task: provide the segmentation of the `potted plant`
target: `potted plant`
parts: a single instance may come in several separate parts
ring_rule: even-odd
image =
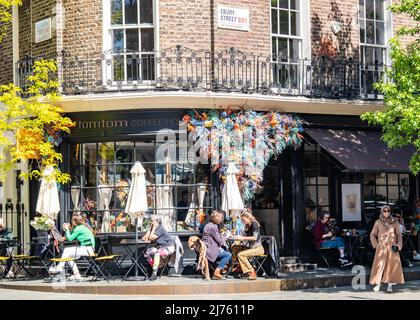
[[[42,215],[42,216],[35,217],[31,222],[30,220],[30,224],[37,232],[38,241],[41,242],[48,242],[48,233],[54,226],[54,220],[48,217]]]

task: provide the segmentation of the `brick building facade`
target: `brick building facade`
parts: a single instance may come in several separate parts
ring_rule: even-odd
[[[142,156],[154,142],[150,140],[157,130],[156,123],[178,123],[187,109],[239,107],[257,110],[295,113],[308,121],[308,128],[304,147],[296,151],[286,150],[283,156],[275,160],[267,174],[274,198],[268,199],[270,192],[260,194],[252,204],[257,216],[267,227],[267,232],[275,236],[283,254],[304,254],[313,249],[309,240],[302,235],[309,217],[318,210],[330,210],[347,228],[364,227],[378,204],[376,193],[388,203],[409,202],[419,195],[419,181],[399,162],[393,169],[373,157],[376,167],[365,168],[366,162],[352,167],[336,154],[355,147],[338,146],[336,153],[322,142],[342,138],[349,144],[368,135],[372,142],[371,151],[384,152],[378,133],[360,121],[360,114],[382,108],[381,96],[371,86],[382,74],[384,65],[388,64],[388,41],[397,28],[409,22],[405,16],[390,15],[386,8],[391,0],[232,0],[25,0],[18,10],[19,22],[12,25],[19,30],[18,46],[13,46],[10,37],[5,39],[0,50],[1,82],[9,82],[13,73],[13,55],[18,60],[28,54],[37,57],[58,57],[58,78],[61,82],[64,95],[60,104],[68,115],[86,125],[77,127],[62,145],[64,157],[63,170],[72,173],[75,183],[72,187],[80,191],[80,202],[87,197],[100,201],[98,174],[85,168],[98,166],[94,159],[105,142],[118,150]],[[342,216],[341,186],[345,183],[360,183],[361,221],[348,222]],[[218,27],[219,7],[242,9],[249,15],[248,31]],[[35,22],[51,17],[52,37],[35,44]],[[60,222],[67,221],[75,206],[69,186],[62,194],[62,213]],[[126,165],[134,160],[128,155],[123,165],[106,169],[120,179],[129,175]],[[114,199],[112,211],[122,210]],[[28,208],[33,215],[35,206],[33,199]],[[183,190],[177,189],[175,205]],[[109,122],[107,129],[96,124]],[[127,126],[114,126],[114,120]],[[210,184],[209,189],[218,191]]]

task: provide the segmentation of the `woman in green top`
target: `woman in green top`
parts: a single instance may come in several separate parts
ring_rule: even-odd
[[[73,258],[76,260],[83,256],[93,256],[94,254],[95,243],[94,236],[91,230],[85,226],[83,222],[83,218],[79,215],[72,217],[72,221],[73,229],[71,233],[69,230],[69,224],[63,224],[63,229],[67,240],[72,241],[76,240],[81,244],[77,246],[66,247],[63,251],[61,258]],[[77,266],[75,262],[71,261],[69,263],[73,272],[73,276],[69,279],[80,281],[81,277]],[[65,262],[60,262],[55,269],[53,266],[50,270],[51,273],[64,273],[64,268]]]

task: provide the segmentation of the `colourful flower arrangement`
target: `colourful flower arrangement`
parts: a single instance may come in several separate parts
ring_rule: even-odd
[[[302,143],[303,121],[296,116],[277,112],[258,112],[251,110],[234,110],[229,108],[225,110],[191,110],[183,117],[183,121],[187,123],[189,137],[199,149],[199,153],[201,157],[210,161],[213,171],[217,172],[220,179],[225,181],[228,162],[234,162],[239,169],[238,181],[245,201],[253,198],[255,193],[261,186],[264,169],[272,156],[281,154],[286,147],[299,148]]]

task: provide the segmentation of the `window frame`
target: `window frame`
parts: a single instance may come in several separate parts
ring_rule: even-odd
[[[298,84],[294,87],[291,83],[289,75],[288,78],[288,84],[285,88],[280,85],[280,80],[275,81],[275,77],[273,73],[273,91],[280,94],[299,94],[305,87],[303,74],[304,70],[303,65],[303,60],[311,56],[311,41],[310,30],[311,26],[310,21],[310,5],[309,1],[301,0],[296,0],[297,4],[297,9],[290,9],[290,0],[288,0],[288,8],[279,8],[279,3],[277,0],[277,7],[272,7],[271,0],[268,0],[270,13],[270,49],[271,63],[275,66],[279,64],[286,66],[288,75],[290,73],[290,66],[296,66],[297,80]],[[288,11],[288,22],[289,34],[273,33],[272,18],[272,11],[277,9],[277,17],[278,33],[280,30],[280,17],[279,13],[281,10]],[[274,38],[276,42],[276,47],[278,47],[278,39],[287,39],[287,61],[276,61],[273,56],[273,42]],[[291,35],[291,17],[290,12],[294,12],[298,13],[298,21],[297,28],[299,35]],[[298,40],[298,58],[290,58],[290,40]],[[279,73],[279,67],[275,67],[272,71]]]
[[[159,0],[152,0],[153,19],[153,23],[140,23],[140,0],[138,0],[137,9],[137,24],[125,24],[125,9],[124,0],[122,0],[122,15],[123,23],[120,25],[112,25],[111,20],[111,4],[112,0],[102,0],[103,17],[102,50],[103,54],[102,61],[102,86],[111,90],[130,89],[134,86],[140,86],[146,88],[152,88],[158,77],[159,71],[159,67],[156,61],[158,49],[160,45],[159,40]],[[126,51],[126,37],[124,36],[123,51],[120,55],[124,56],[124,80],[115,80],[114,75],[114,70],[112,66],[112,57],[118,55],[118,54],[112,52],[113,50],[113,31],[116,30],[127,30],[130,29],[137,29],[139,32],[139,50],[132,53],[137,54],[141,57],[149,55],[154,59],[153,65],[154,79],[150,80],[144,80],[141,78],[137,80],[127,80],[127,66],[126,57],[131,54]],[[141,42],[141,29],[153,29],[153,35],[154,47],[152,51],[142,51]],[[139,64],[139,74],[142,75],[141,66]],[[106,75],[112,75],[107,79]],[[110,65],[106,62],[111,60]]]

